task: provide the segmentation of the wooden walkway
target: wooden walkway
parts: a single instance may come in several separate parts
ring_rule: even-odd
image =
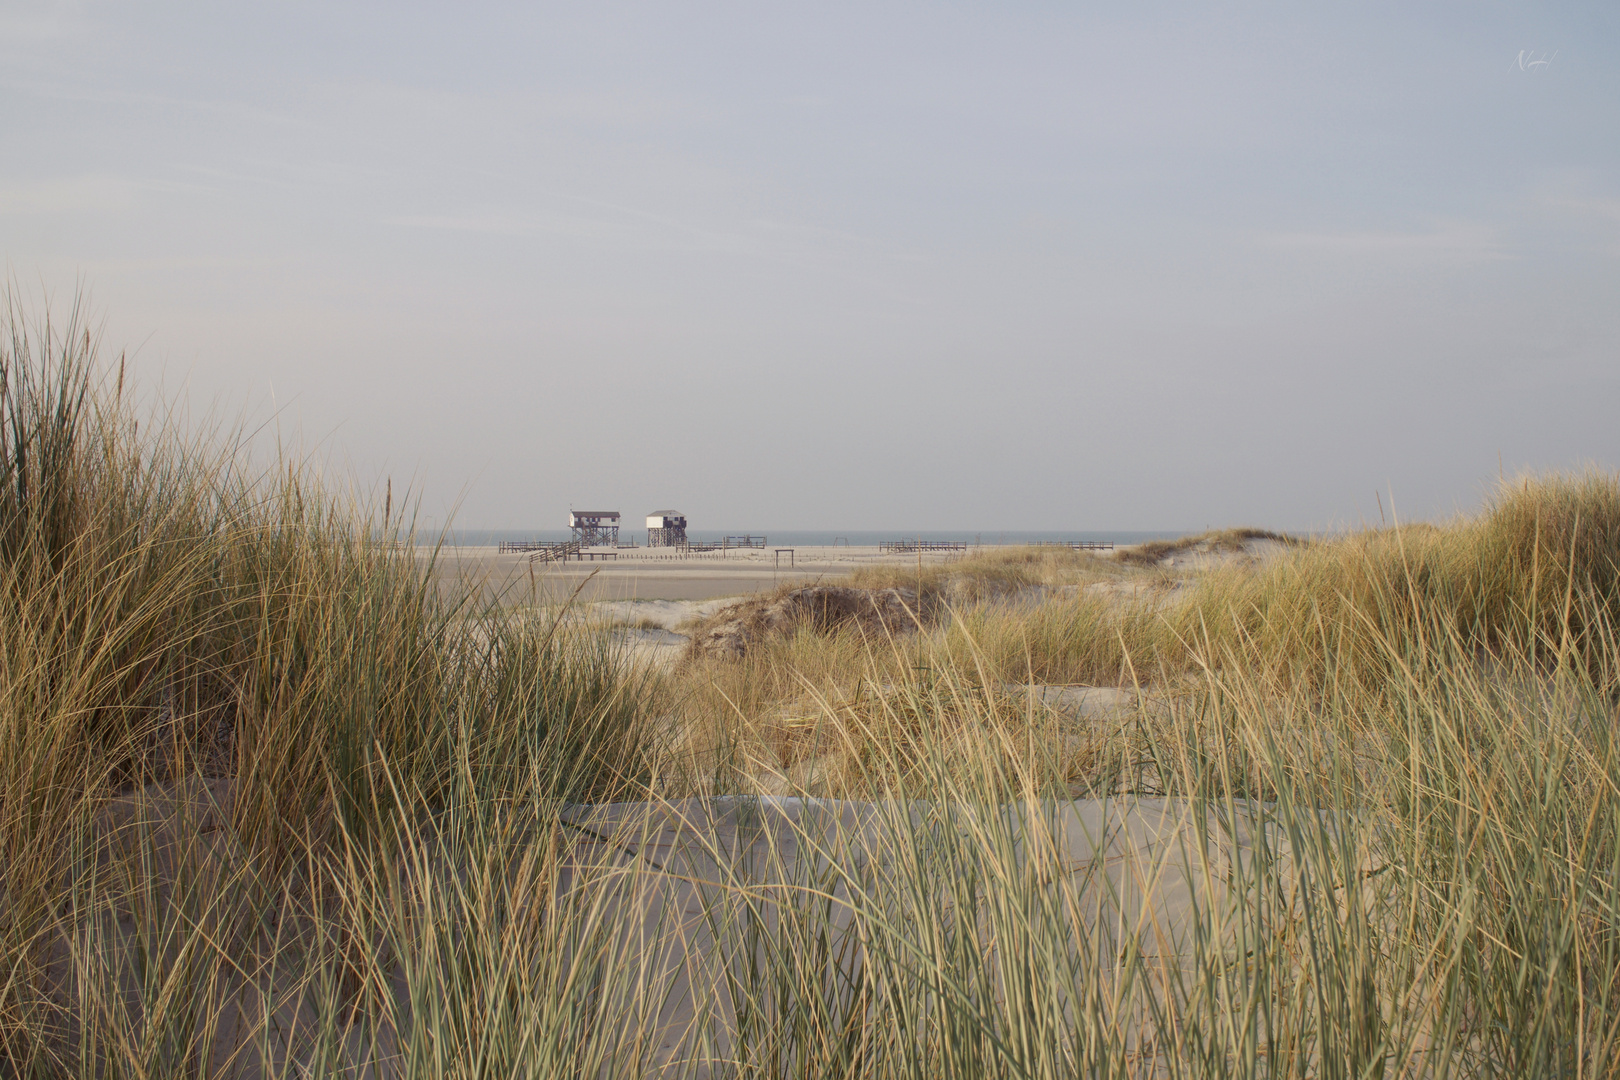
[[[530,563],[564,562],[572,558],[579,561],[616,560],[618,551],[589,550],[581,540],[556,543],[503,541],[497,546],[500,554],[528,553]]]

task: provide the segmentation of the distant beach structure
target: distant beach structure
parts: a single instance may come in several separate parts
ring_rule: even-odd
[[[620,513],[616,511],[571,511],[569,515],[569,525],[572,542],[582,546],[618,546]]]
[[[649,514],[646,519],[646,526],[648,533],[648,547],[681,547],[687,545],[687,518],[675,510],[657,510]]]

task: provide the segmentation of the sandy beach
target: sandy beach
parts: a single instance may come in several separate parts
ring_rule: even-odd
[[[653,600],[662,601],[698,601],[768,590],[785,583],[824,581],[844,577],[860,567],[878,565],[918,565],[919,555],[884,553],[876,546],[732,549],[721,552],[682,553],[671,549],[586,549],[584,561],[531,562],[527,553],[503,553],[494,547],[458,547],[439,550],[434,575],[443,585],[455,581],[477,583],[488,597],[499,598],[506,605],[554,602],[568,598],[583,583],[578,599],[584,602]],[[928,567],[963,557],[965,552],[924,552],[920,563]],[[419,558],[430,558],[430,549],[419,549]]]

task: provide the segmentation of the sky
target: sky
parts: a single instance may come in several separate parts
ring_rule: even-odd
[[[568,508],[681,509],[698,529],[1186,530],[1233,525],[1319,530],[1474,509],[1502,475],[1620,464],[1620,10],[1611,4],[1017,4],[73,3],[0,0],[0,262],[22,294],[62,309],[81,293],[101,320],[104,355],[126,350],[152,398],[267,433],[350,482],[413,492],[423,523],[479,528],[563,527]]]

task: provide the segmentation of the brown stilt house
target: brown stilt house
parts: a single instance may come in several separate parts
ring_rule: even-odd
[[[582,546],[618,546],[620,513],[616,511],[571,511],[569,517],[569,525],[571,532],[571,541]]]

